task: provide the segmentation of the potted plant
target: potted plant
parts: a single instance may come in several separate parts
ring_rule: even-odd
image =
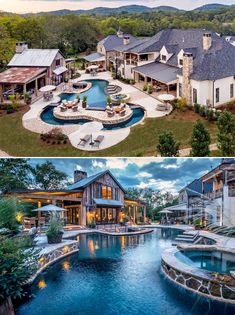
[[[87,104],[87,96],[83,96],[82,103],[82,107],[85,108],[86,108]]]
[[[89,224],[89,227],[94,229],[96,226],[95,219],[96,218],[92,217]]]
[[[196,230],[200,230],[201,228],[201,222],[199,218],[197,219],[195,219],[194,222],[193,221]]]
[[[106,100],[107,106],[112,107],[112,100],[110,96],[107,96]]]
[[[47,231],[46,232],[47,237],[48,241],[48,244],[55,244],[60,243],[62,242],[63,230],[62,225],[59,219],[55,216],[53,216],[50,221],[49,227]]]
[[[28,92],[27,91],[24,95],[24,98],[27,105],[31,104],[32,99],[32,95]]]

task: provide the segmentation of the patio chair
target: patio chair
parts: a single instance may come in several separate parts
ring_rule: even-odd
[[[77,112],[78,110],[78,106],[77,105],[72,108],[73,112]]]
[[[113,117],[115,114],[114,110],[110,109],[106,109],[106,110],[108,117]]]
[[[124,109],[120,111],[119,115],[121,116],[125,116],[126,112],[126,110]]]
[[[80,142],[77,144],[81,146],[85,146],[87,142],[91,139],[91,135],[86,135],[82,138],[80,138]]]
[[[61,106],[60,109],[61,112],[63,112],[67,111],[67,108],[65,106]]]
[[[93,147],[95,147],[99,148],[100,145],[103,140],[104,140],[104,136],[102,135],[100,135],[94,140]]]

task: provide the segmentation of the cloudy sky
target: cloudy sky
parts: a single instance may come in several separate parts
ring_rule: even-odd
[[[57,168],[67,173],[71,180],[73,179],[73,171],[77,169],[85,171],[90,175],[109,169],[125,188],[132,187],[136,187],[143,188],[150,187],[157,191],[170,192],[175,193],[195,179],[200,177],[212,168],[216,167],[222,159],[208,158],[203,159],[183,158],[174,159],[176,158],[125,158],[90,158],[84,159],[80,158],[70,159],[57,158],[59,159],[47,159],[47,160],[52,161]],[[31,159],[30,162],[33,165],[45,162],[46,159]]]
[[[117,7],[123,5],[138,4],[153,7],[161,5],[165,5],[174,6],[183,9],[192,9],[205,4],[218,2],[224,4],[233,4],[235,0],[217,0],[219,1],[211,0],[173,0],[158,0],[154,1],[150,0],[145,0],[143,3],[143,0],[116,0],[112,1],[106,0],[100,0],[96,1],[90,0],[89,1],[85,0],[7,0],[0,0],[0,10],[4,11],[21,13],[28,12],[32,12],[47,11],[63,9],[69,9],[73,10],[78,9],[88,9],[100,6],[113,7]]]

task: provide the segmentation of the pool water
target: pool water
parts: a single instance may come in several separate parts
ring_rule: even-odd
[[[83,119],[69,120],[67,120],[59,119],[54,116],[53,111],[54,107],[52,106],[47,106],[41,114],[41,119],[46,123],[53,125],[66,125],[77,124],[81,125],[90,121],[92,120]],[[131,118],[125,122],[118,124],[110,126],[105,124],[103,130],[114,130],[131,126],[136,123],[143,119],[144,115],[144,110],[140,108],[134,108],[133,110],[133,114]]]
[[[83,82],[90,82],[92,83],[92,87],[88,90],[86,92],[82,93],[79,94],[81,101],[83,97],[83,96],[87,96],[87,101],[88,107],[97,108],[106,108],[107,101],[106,103],[107,93],[106,95],[105,90],[108,84],[108,81],[104,80],[99,80],[95,79],[93,80],[86,80]],[[76,99],[78,94],[61,93],[60,97],[62,100],[65,99],[69,101],[72,101]]]
[[[210,251],[192,251],[177,252],[176,257],[188,265],[213,272],[217,272],[219,273],[226,274],[230,272],[231,271],[235,271],[235,255],[227,253],[225,253],[217,251],[212,252]]]
[[[35,295],[31,299],[25,300],[24,304],[20,305],[16,311],[16,315],[94,315],[134,315],[138,314],[149,315],[168,314],[172,315],[205,314],[233,314],[235,309],[216,302],[209,302],[200,296],[196,296],[175,285],[164,277],[160,267],[162,251],[171,245],[171,239],[175,238],[179,231],[168,229],[155,229],[154,233],[138,236],[118,237],[95,234],[79,236],[79,245],[80,251],[76,254],[58,262],[42,273],[31,288],[30,293]]]

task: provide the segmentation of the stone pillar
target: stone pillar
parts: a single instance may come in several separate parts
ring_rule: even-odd
[[[190,53],[184,53],[183,58],[183,67],[182,74],[183,72],[182,96],[185,98],[188,105],[192,105],[192,90],[190,77],[193,72],[193,55]]]
[[[212,37],[211,33],[204,33],[203,36],[203,49],[207,51],[211,48],[212,44]]]

